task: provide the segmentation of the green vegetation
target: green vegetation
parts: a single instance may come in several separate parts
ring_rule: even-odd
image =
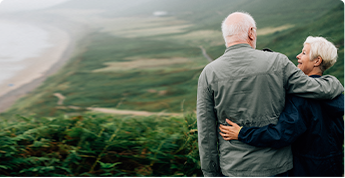
[[[85,114],[84,116],[72,117],[62,116],[54,118],[22,117],[18,118],[18,122],[1,122],[0,127],[0,175],[13,177],[22,176],[28,177],[71,176],[97,177],[102,176],[190,176],[202,176],[200,168],[197,141],[196,120],[195,115],[187,115],[183,118],[172,117],[168,118],[160,117],[149,117],[141,118],[105,115]]]
[[[321,36],[332,42],[338,49],[338,59],[335,65],[326,71],[325,74],[333,75],[337,77],[344,86],[344,7],[342,3],[340,5],[328,11],[321,17],[315,21],[311,19],[306,23],[287,30],[282,31],[278,31],[273,34],[266,35],[262,36],[258,36],[257,43],[257,49],[269,48],[274,51],[282,53],[286,55],[293,62],[297,65],[297,61],[296,57],[301,51],[303,47],[303,43],[308,36]],[[221,45],[212,47],[207,51],[213,56],[218,56],[223,50],[225,48]]]
[[[82,113],[89,107],[111,108],[131,110],[139,110],[159,112],[178,112],[195,110],[197,81],[200,73],[208,61],[202,54],[200,46],[204,47],[209,55],[214,59],[223,54],[225,48],[220,29],[221,17],[225,17],[224,13],[229,13],[225,9],[232,4],[231,8],[239,7],[250,12],[257,21],[259,31],[263,24],[270,28],[291,25],[288,29],[272,32],[265,35],[258,36],[257,49],[268,48],[287,55],[294,63],[298,61],[294,58],[302,49],[303,43],[307,36],[323,36],[333,42],[339,49],[339,59],[335,65],[325,73],[334,75],[344,84],[344,48],[343,44],[344,8],[341,2],[328,3],[323,1],[318,1],[308,8],[315,9],[321,6],[329,10],[322,13],[318,13],[307,11],[292,12],[294,7],[300,10],[300,6],[289,3],[284,6],[279,6],[271,12],[278,15],[266,17],[267,13],[258,13],[271,5],[266,4],[270,1],[260,3],[254,2],[249,3],[258,7],[245,6],[242,1],[234,1],[234,3],[225,6],[214,2],[213,6],[207,2],[199,8],[192,8],[193,2],[186,3],[184,7],[176,12],[176,17],[167,17],[147,19],[138,17],[132,17],[133,22],[120,28],[128,30],[117,31],[105,25],[103,32],[96,32],[79,42],[79,51],[60,72],[48,79],[43,85],[20,100],[7,112],[1,115],[8,117],[14,114],[21,114],[25,115],[36,114],[40,116],[56,116],[68,113]],[[222,6],[216,16],[211,15],[212,10],[201,11],[205,8],[214,8]],[[63,104],[59,105],[55,93],[59,93],[65,97]],[[183,16],[184,8],[190,8],[194,12]],[[170,0],[171,6],[165,5],[166,11],[175,6]],[[147,7],[143,7],[142,12],[153,12]],[[112,23],[123,23],[126,19],[116,20]],[[276,9],[286,9],[280,15]],[[158,1],[155,7],[164,6]],[[206,24],[215,28],[201,27]],[[187,24],[191,26],[180,29]],[[201,21],[198,17],[206,17]],[[275,17],[275,20],[266,20]],[[161,31],[168,31],[167,33],[161,33]],[[175,29],[169,33],[169,29]]]
[[[338,59],[335,65],[326,71],[325,74],[330,74],[336,76],[344,86],[344,6],[340,5],[330,11],[321,18],[314,22],[311,22],[303,26],[289,30],[278,35],[274,38],[269,38],[269,41],[262,39],[265,43],[260,46],[265,47],[269,47],[274,50],[285,54],[297,65],[297,61],[296,57],[300,52],[303,46],[303,43],[308,36],[320,36],[324,37],[335,44],[338,49]],[[280,43],[280,41],[284,41],[286,43]]]
[[[134,39],[124,39],[103,34],[95,34],[85,41],[88,45],[84,52],[75,57],[56,75],[48,79],[43,85],[26,97],[17,102],[9,112],[15,113],[30,114],[36,113],[42,116],[50,116],[62,114],[66,112],[76,112],[73,110],[59,109],[57,104],[58,98],[54,97],[54,93],[60,93],[67,98],[63,102],[64,106],[76,106],[84,108],[89,107],[100,107],[124,109],[154,111],[181,112],[181,104],[183,104],[183,108],[190,111],[195,108],[196,87],[199,74],[207,62],[203,57],[200,49],[193,47],[173,45],[173,43]],[[125,70],[102,71],[96,72],[95,70],[106,68],[105,62],[114,62],[118,65],[123,65],[124,62],[133,61],[129,58],[146,59],[151,59],[164,60],[173,62],[174,58],[181,58],[182,63],[167,65],[162,64],[157,66],[144,63],[149,66],[145,68],[136,68]],[[123,66],[124,69],[132,67],[130,66]],[[141,45],[144,43],[148,45]]]
[[[115,25],[106,26],[103,31],[91,33],[77,44],[78,51],[60,71],[46,80],[41,86],[19,100],[6,112],[0,114],[0,175],[11,176],[201,176],[197,144],[196,115],[186,115],[182,117],[166,117],[160,116],[140,117],[97,114],[87,112],[89,107],[160,112],[185,113],[194,112],[196,103],[196,94],[198,77],[203,68],[208,62],[201,52],[201,47],[205,48],[208,54],[214,59],[223,54],[225,48],[220,29],[221,22],[229,13],[239,10],[248,11],[257,20],[258,30],[287,26],[291,27],[258,36],[257,49],[268,48],[285,54],[296,64],[295,56],[301,51],[306,36],[322,36],[333,42],[339,50],[337,63],[325,73],[337,77],[344,85],[344,8],[341,1],[264,0],[260,1],[242,0],[227,1],[221,0],[186,1],[182,0],[170,1],[153,0],[152,6],[143,6],[137,11],[126,11],[126,19],[106,19]],[[157,10],[173,12],[171,16],[148,19],[139,16],[147,15]],[[120,11],[104,11],[106,18],[118,17]],[[128,26],[119,27],[122,22],[130,19],[134,21]],[[66,1],[78,7],[84,0]],[[66,98],[62,100],[55,95],[58,93]],[[116,1],[107,0],[110,4]],[[119,29],[111,29],[117,25]],[[102,6],[98,2],[95,6]]]

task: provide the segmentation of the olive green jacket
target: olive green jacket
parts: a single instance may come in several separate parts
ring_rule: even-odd
[[[270,176],[282,173],[292,168],[292,155],[290,146],[279,149],[256,147],[245,144],[236,140],[230,141],[225,141],[220,135],[219,124],[227,125],[225,119],[227,118],[241,126],[255,126],[259,127],[278,122],[278,118],[284,107],[286,93],[293,93],[298,96],[308,98],[331,99],[343,92],[343,87],[339,81],[333,76],[323,76],[320,78],[312,78],[307,76],[290,61],[285,55],[274,52],[266,52],[253,49],[247,44],[238,44],[229,47],[222,56],[207,65],[204,69],[199,77],[197,98],[197,117],[199,150],[202,169],[204,176],[221,176],[221,173],[226,176]]]

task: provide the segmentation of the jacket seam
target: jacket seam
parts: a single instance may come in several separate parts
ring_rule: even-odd
[[[234,80],[238,80],[240,78],[244,78],[249,76],[249,77],[261,75],[267,75],[271,73],[267,72],[259,72],[258,73],[254,73],[243,75],[244,74],[240,75],[235,76],[238,78],[234,79],[230,78],[231,76],[224,78],[221,79],[217,78],[210,83],[209,82],[208,87],[213,84],[221,81],[229,80],[233,81]],[[271,72],[280,74],[282,72],[277,71],[273,71]]]
[[[214,172],[216,172],[216,170],[213,170],[212,165],[213,161],[211,156],[212,154],[212,152],[210,148],[212,147],[211,144],[210,139],[210,135],[209,135],[210,133],[208,128],[207,131],[207,138],[206,136],[207,141],[207,145],[208,149],[207,147],[208,152],[207,157],[210,162],[208,164],[208,166],[207,164],[209,170],[212,175],[214,175]],[[205,96],[205,91],[206,93],[207,91],[206,95],[210,94],[207,88],[204,88],[203,91]],[[203,104],[205,105],[205,110],[207,114],[209,111],[209,107],[208,109],[207,104]],[[210,121],[208,118],[207,120],[207,124],[208,126]],[[203,102],[205,102],[204,99]]]

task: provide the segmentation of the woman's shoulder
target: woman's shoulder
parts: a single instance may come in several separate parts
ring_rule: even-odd
[[[285,99],[287,99],[285,100],[291,102],[296,105],[299,104],[303,104],[307,102],[309,102],[309,100],[305,98],[300,97],[292,94],[287,94]]]
[[[286,98],[286,105],[294,105],[294,107],[302,109],[311,108],[314,110],[318,108],[322,110],[332,111],[339,110],[344,110],[344,95],[342,94],[331,100],[322,100],[305,98],[299,97],[292,94],[287,94],[285,100]]]
[[[289,107],[293,109],[294,111],[298,112],[307,113],[311,113],[309,112],[315,113],[315,110],[319,110],[321,109],[321,104],[320,100],[311,99],[299,97],[292,94],[287,94],[289,95],[286,95],[285,107]],[[318,112],[320,111],[316,111]]]

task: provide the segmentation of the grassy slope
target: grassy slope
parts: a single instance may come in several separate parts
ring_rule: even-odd
[[[299,28],[303,28],[305,32],[315,31],[315,35],[324,35],[329,35],[321,32],[327,29],[331,31],[339,31],[343,30],[343,26],[341,26],[343,17],[336,16],[338,17],[331,19],[335,22],[330,26],[339,25],[331,29],[327,27],[331,24],[325,24],[324,15],[333,16],[332,8],[343,6],[343,2],[331,0],[323,1],[315,1],[311,0],[303,1],[280,1],[282,0],[274,1],[233,1],[238,4],[231,6],[227,5],[222,0],[223,5],[217,6],[214,11],[207,11],[206,9],[213,6],[210,4],[199,4],[197,9],[190,14],[186,19],[200,22],[195,26],[191,27],[191,30],[206,29],[211,29],[220,31],[220,25],[222,20],[230,13],[234,11],[245,11],[250,13],[256,21],[258,29],[261,29],[267,27],[276,27],[288,24],[295,25],[294,29]],[[285,33],[278,32],[278,33],[258,37],[257,46],[258,50],[264,47],[274,48],[278,43],[283,44],[287,41],[277,41],[278,38],[285,35],[291,37],[291,34],[297,37],[294,39],[300,39],[298,44],[302,44],[304,40],[309,34],[290,33],[292,31]],[[207,50],[212,58],[218,58],[224,51],[224,45],[219,45],[217,46],[209,47]],[[296,55],[299,51],[300,45],[293,45],[299,49],[294,51],[281,49],[278,50],[285,54],[290,52]],[[317,22],[321,28],[316,29],[313,27]],[[331,35],[336,36],[343,37],[343,34]],[[289,55],[290,59],[294,59],[295,56]],[[275,43],[270,43],[268,47],[270,41],[275,41]],[[283,39],[287,40],[288,38]]]
[[[197,84],[197,77],[207,61],[201,57],[200,49],[186,46],[184,47],[168,43],[135,39],[123,39],[105,35],[106,34],[95,34],[92,38],[88,39],[89,44],[86,51],[77,56],[58,74],[50,78],[39,88],[33,93],[16,104],[13,111],[25,113],[29,107],[31,113],[37,113],[41,115],[53,115],[65,112],[66,110],[55,109],[57,100],[53,93],[62,93],[66,98],[64,104],[67,106],[74,105],[72,106],[88,107],[92,106],[103,107],[114,107],[118,106],[118,109],[127,109],[144,110],[163,111],[163,110],[180,112],[181,108],[181,101],[185,104],[185,109],[192,110],[195,102],[195,87]],[[115,72],[92,73],[93,70],[105,67],[102,63],[112,61],[121,61],[126,57],[132,56],[138,56],[154,58],[187,57],[191,58],[195,57],[201,61],[206,61],[199,64],[197,61],[189,63],[185,66],[175,66],[168,69],[164,68],[156,70],[134,70]],[[151,93],[147,91],[151,89],[167,91],[165,95],[159,95],[159,93]],[[42,96],[35,98],[29,98],[38,95]],[[32,103],[36,104],[32,108]]]
[[[64,106],[78,106],[82,108],[91,106],[139,110],[177,112],[195,109],[197,78],[203,67],[207,62],[202,55],[198,45],[208,45],[206,41],[200,40],[200,44],[181,43],[181,40],[168,39],[164,41],[165,36],[158,38],[126,38],[116,37],[105,34],[95,33],[82,41],[83,47],[82,52],[74,57],[59,73],[49,79],[39,88],[16,103],[8,113],[51,115],[56,115],[68,112],[77,112],[73,109],[57,109],[57,98],[52,94],[60,93],[66,96]],[[301,50],[304,39],[309,35],[320,35],[328,38],[340,48],[339,59],[336,65],[328,71],[335,75],[343,82],[343,7],[341,6],[332,11],[324,12],[325,15],[314,22],[309,20],[321,16],[310,15],[311,11],[305,11],[301,13],[293,12],[294,8],[300,11],[301,7],[292,3],[286,4],[272,11],[275,15],[275,19],[271,16],[267,16],[267,10],[276,5],[272,1],[250,2],[248,6],[242,1],[235,1],[234,6],[223,6],[218,3],[212,3],[208,1],[194,8],[190,8],[196,1],[181,2],[180,4],[170,2],[164,5],[157,2],[155,7],[148,7],[137,13],[151,12],[159,7],[167,7],[163,10],[175,9],[178,17],[184,17],[189,20],[195,22],[195,26],[191,27],[187,31],[194,31],[198,28],[207,29],[218,29],[220,22],[226,12],[226,7],[242,9],[250,12],[256,19],[259,27],[263,24],[269,24],[275,26],[279,26],[286,23],[297,24],[295,28],[258,38],[258,48],[267,47],[285,54],[291,59]],[[124,61],[130,57],[151,58],[162,58],[181,57],[188,58],[189,63],[175,65],[167,67],[146,69],[135,69],[124,71],[117,71],[98,73],[91,72],[93,70],[105,67],[104,62],[119,62]],[[207,48],[208,53],[214,58],[222,54],[225,48],[223,44]],[[326,8],[331,7],[332,3],[326,3],[322,1],[317,1],[307,9]],[[182,14],[189,9],[193,11],[190,15]],[[164,91],[164,95],[157,92],[148,92],[149,90]],[[215,11],[209,10],[211,7],[217,9],[218,15],[214,15]],[[300,18],[303,14],[310,18]],[[285,7],[285,11],[278,10]],[[298,20],[306,24],[298,23]],[[175,7],[180,5],[180,9]],[[307,0],[304,5],[308,4]]]
[[[320,36],[324,37],[335,44],[338,49],[338,59],[335,65],[326,71],[325,74],[330,74],[336,76],[344,85],[344,7],[342,4],[328,12],[325,16],[317,20],[305,25],[298,28],[292,29],[286,32],[279,34],[278,37],[272,38],[261,46],[269,47],[274,50],[286,54],[293,62],[297,64],[296,54],[299,54],[303,46],[303,43],[308,36]],[[282,43],[280,42],[285,41]]]
[[[197,146],[196,119],[193,114],[184,118],[170,118],[155,117],[139,118],[98,114],[85,114],[78,117],[62,117],[50,118],[30,117],[19,119],[15,122],[1,122],[0,127],[0,158],[0,174],[7,176],[93,176],[202,176],[200,166]],[[127,98],[120,106],[124,108],[136,108],[135,102],[144,101],[146,109],[150,111],[156,102],[158,108],[161,104],[157,101],[168,98],[176,111],[180,111],[180,100],[185,99],[184,105],[185,109],[195,107],[195,101],[196,79],[203,66],[207,63],[201,55],[198,47],[179,41],[173,41],[165,42],[161,40],[145,39],[127,39],[115,37],[104,34],[94,34],[89,38],[81,42],[81,52],[70,61],[68,65],[56,75],[50,78],[39,88],[16,104],[10,113],[37,113],[41,115],[55,115],[66,111],[56,109],[57,98],[52,95],[57,91],[67,96],[66,104],[75,105],[115,107],[120,103],[122,98]],[[329,70],[339,78],[343,77],[343,8],[339,6],[325,17],[318,20],[296,28],[271,35],[260,37],[259,48],[269,47],[277,51],[282,52],[293,58],[299,52],[306,35],[319,35],[326,36],[338,46],[340,50],[338,63]],[[195,62],[195,65],[176,65],[163,69],[145,69],[122,72],[92,73],[91,70],[104,67],[103,63],[109,61],[123,61],[128,57],[137,57],[138,55],[147,58],[165,58],[173,56],[186,57]],[[158,90],[167,90],[171,91],[164,97],[147,92],[148,88],[154,88]],[[215,56],[223,54],[224,45],[209,48]],[[206,46],[207,41],[199,40]],[[186,92],[180,94],[181,89]]]

